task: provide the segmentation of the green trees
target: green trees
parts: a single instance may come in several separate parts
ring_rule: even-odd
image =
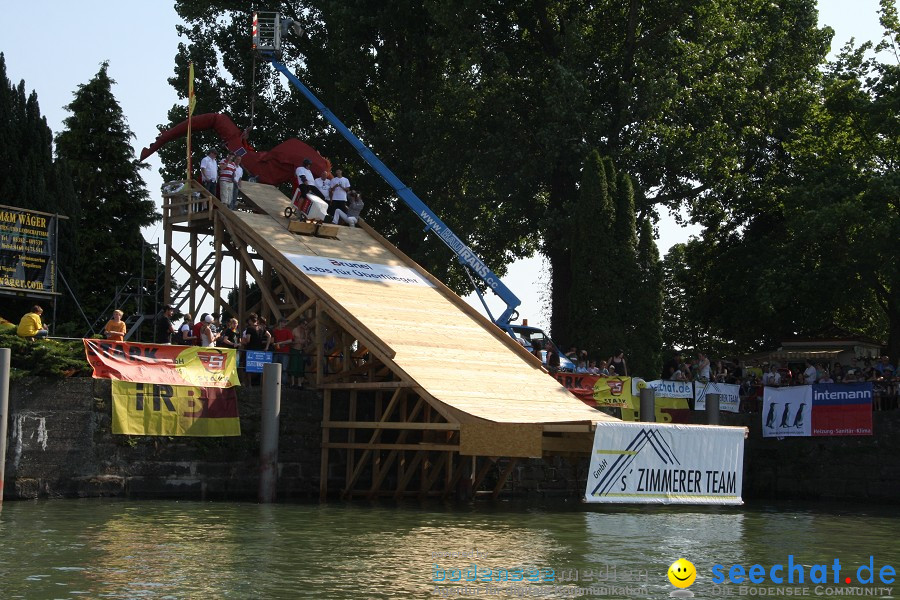
[[[285,62],[499,274],[507,263],[540,247],[552,265],[551,328],[555,338],[567,343],[584,323],[570,313],[573,295],[583,295],[583,284],[575,281],[574,266],[585,261],[572,244],[597,232],[579,232],[581,158],[595,148],[630,177],[636,219],[620,249],[634,253],[645,220],[654,218],[658,208],[688,206],[691,217],[729,249],[762,213],[779,204],[789,170],[787,143],[797,134],[816,95],[817,68],[827,52],[829,31],[817,29],[816,1],[704,0],[602,2],[593,4],[564,0],[417,2],[408,1],[317,0],[282,5],[282,10],[303,24],[305,34],[285,41]],[[189,26],[182,30],[190,44],[180,47],[174,84],[182,94],[188,56],[198,65],[198,111],[224,109],[241,126],[249,125],[251,99],[255,99],[255,143],[262,149],[293,135],[312,142],[368,194],[367,218],[393,242],[462,293],[469,287],[443,245],[426,241],[414,216],[391,200],[391,193],[297,94],[278,81],[269,67],[254,69],[249,47],[249,13],[233,11],[232,2],[179,0],[175,6]],[[613,292],[623,312],[632,308],[622,288]],[[606,171],[607,187],[629,186]],[[602,256],[597,260],[630,265],[633,261]],[[181,176],[173,161],[165,159],[172,178]],[[620,279],[636,282],[635,270]]]
[[[38,211],[62,214],[74,218],[79,214],[79,206],[65,164],[53,160],[52,133],[41,113],[36,92],[26,95],[24,80],[14,86],[7,77],[5,58],[0,52],[0,199],[0,203]],[[59,225],[58,249],[60,270],[64,273],[73,272],[77,253],[77,231],[72,220],[60,220]],[[8,301],[10,313],[1,315],[9,319],[17,318],[36,302],[34,298]],[[58,317],[62,321],[75,318],[77,314],[76,306],[66,294],[59,299]],[[63,284],[59,282],[60,291],[64,291]],[[49,300],[42,303],[47,307]]]
[[[835,324],[887,340],[891,357],[900,356],[900,266],[897,259],[900,233],[900,179],[896,167],[900,162],[900,150],[896,142],[900,129],[900,65],[897,45],[900,28],[894,1],[881,0],[880,21],[886,33],[874,49],[872,43],[845,47],[825,72],[821,101],[815,105],[812,119],[792,148],[797,160],[797,181],[790,194],[796,208],[789,217],[790,241],[803,246],[804,286],[816,299],[811,304],[812,318],[830,319]]]
[[[575,207],[571,223],[561,222],[561,230],[566,233],[571,232],[573,285],[570,291],[567,313],[571,316],[570,322],[576,326],[570,331],[557,333],[558,341],[594,352],[604,352],[609,343],[614,325],[615,298],[606,292],[609,275],[609,267],[603,256],[610,256],[614,248],[613,228],[615,209],[610,195],[603,163],[598,152],[594,150],[587,157],[584,163],[578,201]]]
[[[92,317],[97,316],[113,298],[117,287],[140,275],[143,238],[140,229],[159,219],[139,172],[141,166],[134,158],[130,140],[134,137],[112,92],[112,81],[107,74],[107,64],[103,64],[95,77],[79,87],[67,108],[72,114],[64,120],[65,129],[56,137],[57,155],[71,174],[71,181],[80,204],[80,211],[77,216],[78,242],[79,246],[74,270],[69,275],[70,282],[76,290],[85,312]]]
[[[640,241],[635,230],[634,194],[630,177],[623,173],[617,174],[611,160],[602,158],[595,149],[587,156],[582,172],[578,200],[570,223],[561,226],[571,232],[572,285],[567,312],[572,330],[558,339],[588,351],[595,357],[606,357],[620,349],[626,352],[632,373],[653,376],[660,368],[662,280],[658,251],[654,242],[652,227],[648,219],[642,219]],[[609,186],[609,180],[618,182]]]
[[[631,299],[632,312],[634,316],[632,334],[630,340],[629,363],[633,373],[646,377],[653,377],[662,370],[662,340],[663,282],[662,265],[654,238],[653,228],[648,218],[641,219],[637,248],[637,268],[639,276],[636,292]]]
[[[880,14],[886,37],[878,44],[848,45],[825,68],[796,128],[786,131],[780,143],[781,167],[766,180],[716,208],[708,204],[698,216],[706,226],[702,238],[674,248],[666,258],[667,317],[664,328],[667,345],[699,348],[718,354],[768,348],[795,334],[812,335],[833,325],[888,341],[890,356],[900,356],[900,272],[897,265],[897,241],[900,237],[900,180],[895,172],[900,156],[895,141],[900,130],[900,67],[895,42],[900,29],[893,0],[882,0]]]

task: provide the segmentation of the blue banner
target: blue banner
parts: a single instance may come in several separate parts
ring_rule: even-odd
[[[246,362],[245,371],[249,373],[263,373],[263,364],[273,362],[273,352],[253,351],[247,350],[245,358]]]

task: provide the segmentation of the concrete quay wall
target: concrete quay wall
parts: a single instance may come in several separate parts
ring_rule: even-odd
[[[240,388],[239,396],[242,436],[227,438],[197,438],[112,435],[111,430],[111,382],[84,378],[57,380],[31,378],[11,385],[5,491],[5,499],[112,496],[210,500],[256,500],[258,480],[260,388]],[[744,500],[846,500],[893,503],[900,494],[900,410],[874,412],[874,437],[761,438],[760,415],[723,413],[723,424],[749,427],[750,435],[745,445]],[[301,501],[318,499],[322,409],[321,397],[317,392],[284,389],[281,406],[277,500]],[[554,458],[520,461],[506,485],[507,498],[565,498],[577,501],[583,496],[588,467],[587,459]],[[332,451],[329,489],[340,489],[346,467]],[[500,459],[495,468],[498,475],[506,463]],[[702,422],[706,414],[697,412],[695,421]]]

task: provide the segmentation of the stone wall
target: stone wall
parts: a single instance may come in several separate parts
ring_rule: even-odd
[[[852,500],[880,503],[895,503],[900,495],[900,410],[873,412],[873,436],[763,438],[760,414],[744,414],[722,413],[724,425],[746,425],[751,432],[745,447],[744,499],[775,500],[795,499],[812,500]]]
[[[152,498],[250,500],[257,498],[260,388],[239,388],[242,436],[229,438],[195,438],[111,435],[110,381],[76,378],[66,380],[29,379],[13,384],[10,390],[10,411],[5,493],[7,499],[47,497],[120,496]],[[874,437],[797,438],[779,439],[761,438],[760,415],[723,413],[723,424],[749,427],[750,433],[745,449],[744,500],[799,499],[895,502],[900,492],[900,410],[874,412]],[[322,401],[316,392],[284,389],[281,403],[278,500],[302,500],[318,498],[320,460]],[[556,458],[520,461],[506,485],[507,496],[523,498],[565,498],[577,501],[583,496],[588,467],[587,459]],[[339,452],[331,452],[329,489],[339,489],[346,471]],[[491,485],[507,462],[501,459],[485,482]],[[345,400],[336,393],[332,406],[338,415]],[[699,423],[706,417],[700,411],[694,415]]]
[[[242,435],[238,437],[200,438],[111,435],[111,386],[109,381],[84,378],[62,380],[28,379],[11,385],[5,492],[5,498],[124,496],[148,498],[213,499],[256,499],[258,476],[260,388],[239,388],[239,405]],[[308,499],[318,492],[321,403],[316,393],[285,389],[282,396],[280,425],[278,499]]]

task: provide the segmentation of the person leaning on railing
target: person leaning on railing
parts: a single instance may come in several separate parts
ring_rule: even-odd
[[[123,311],[117,309],[112,312],[112,317],[106,324],[104,328],[104,334],[106,339],[114,341],[124,341],[124,337],[127,332],[126,322],[122,321]]]

